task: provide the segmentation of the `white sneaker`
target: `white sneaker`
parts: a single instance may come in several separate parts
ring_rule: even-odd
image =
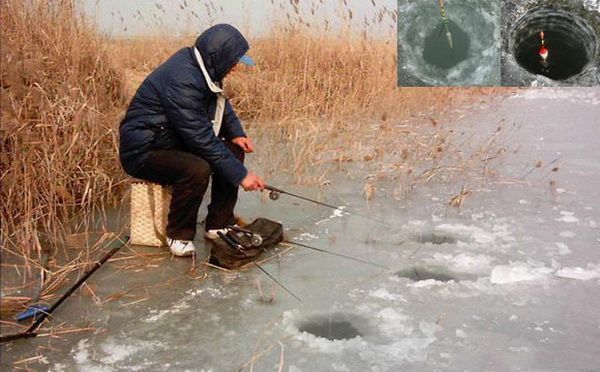
[[[191,256],[195,251],[195,247],[192,241],[177,240],[169,238],[167,238],[167,243],[172,254],[180,257]]]
[[[218,238],[219,238],[218,232],[220,232],[224,234],[227,234],[228,230],[227,228],[224,228],[220,229],[211,229],[205,232],[204,237],[207,240],[214,240]]]

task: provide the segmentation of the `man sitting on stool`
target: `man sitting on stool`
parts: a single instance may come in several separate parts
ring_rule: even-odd
[[[254,145],[246,135],[239,120],[221,88],[222,79],[240,62],[249,66],[255,66],[252,60],[246,53],[250,47],[241,33],[231,25],[221,24],[209,28],[198,37],[194,47],[181,49],[150,74],[139,87],[120,125],[120,160],[125,171],[131,176],[160,184],[172,185],[172,195],[166,233],[168,246],[173,254],[179,256],[189,256],[196,250],[192,242],[196,233],[197,215],[212,173],[212,197],[205,225],[205,239],[214,239],[218,237],[217,232],[229,225],[235,224],[233,211],[237,201],[238,185],[247,191],[263,190],[266,184],[259,176],[247,170],[243,164],[245,153],[253,153]]]

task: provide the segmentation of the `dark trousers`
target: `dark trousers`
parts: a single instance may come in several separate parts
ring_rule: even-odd
[[[198,211],[212,174],[211,202],[208,208],[208,213],[205,224],[206,230],[224,227],[235,223],[233,212],[237,201],[238,191],[238,186],[230,183],[219,175],[213,172],[209,164],[206,160],[187,152],[176,150],[158,150],[152,152],[134,177],[165,185],[172,185],[172,194],[166,234],[169,238],[181,240],[193,240],[196,233]],[[238,146],[226,140],[225,144],[234,155],[243,163],[245,152]]]

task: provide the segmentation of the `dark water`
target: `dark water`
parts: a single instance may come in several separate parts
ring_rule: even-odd
[[[413,281],[420,281],[433,279],[434,280],[444,282],[448,282],[457,279],[445,273],[418,267],[412,267],[400,271],[396,273],[396,276],[403,278],[407,278]]]
[[[307,332],[319,337],[325,338],[329,340],[336,340],[351,339],[361,335],[359,332],[349,321],[332,319],[332,317],[325,317],[307,322],[298,327],[300,332]]]
[[[450,48],[447,38],[445,29],[440,21],[439,26],[432,30],[426,38],[423,53],[423,57],[428,63],[444,69],[450,69],[466,59],[467,59],[470,43],[469,37],[457,24],[450,20],[448,23],[448,27],[452,35],[453,48]]]
[[[546,47],[550,52],[545,65],[538,53],[540,46],[539,30],[532,33],[533,34],[522,41],[515,49],[515,57],[518,63],[530,73],[543,75],[555,80],[563,80],[580,73],[589,61],[585,46],[582,41],[578,39],[573,35],[561,32],[545,31],[545,43]]]

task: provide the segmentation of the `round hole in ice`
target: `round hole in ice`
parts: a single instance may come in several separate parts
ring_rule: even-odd
[[[450,69],[466,59],[467,60],[470,42],[469,36],[456,24],[451,19],[448,23],[448,29],[450,36],[447,35],[447,31],[443,25],[439,25],[429,33],[424,42],[423,57],[426,62],[432,65],[445,69]],[[450,45],[450,40],[452,43],[452,48]]]
[[[424,244],[428,243],[437,245],[446,244],[456,244],[457,240],[455,237],[443,232],[431,231],[429,232],[422,232],[415,236],[415,240],[419,243]]]
[[[399,277],[406,278],[410,279],[412,281],[416,281],[433,280],[443,282],[456,281],[460,279],[454,275],[446,270],[441,268],[410,267],[399,271],[395,275]]]
[[[530,73],[543,75],[554,80],[564,80],[581,73],[590,62],[596,57],[597,41],[594,29],[582,18],[565,10],[543,7],[530,10],[517,20],[511,30],[509,47],[512,51],[518,64]],[[544,60],[541,56],[541,31],[544,31],[544,46],[547,50],[547,56]]]
[[[315,316],[307,319],[299,324],[298,329],[301,332],[306,332],[332,341],[335,340],[348,340],[364,335],[356,328],[360,328],[355,324],[365,323],[356,316],[348,314],[339,314],[323,315]]]

